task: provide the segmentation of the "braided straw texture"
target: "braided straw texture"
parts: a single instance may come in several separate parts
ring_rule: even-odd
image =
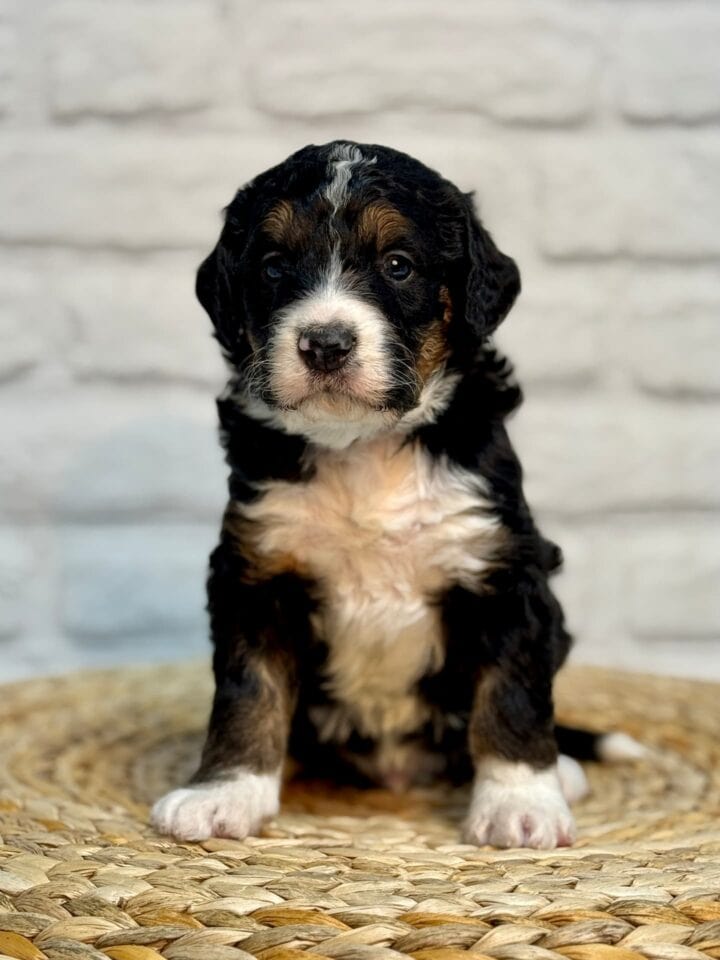
[[[210,681],[204,669],[195,665],[122,671],[29,682],[0,689],[0,958],[67,960],[293,960],[364,960],[412,957],[416,960],[453,960],[462,956],[516,960],[699,960],[720,955],[720,686],[582,669],[569,670],[558,683],[559,714],[566,722],[625,730],[655,748],[650,759],[625,765],[591,765],[592,796],[577,807],[580,839],[572,849],[547,852],[479,850],[459,843],[457,830],[466,798],[462,791],[422,790],[399,800],[381,791],[337,791],[326,785],[288,788],[282,813],[258,839],[182,844],[155,835],[147,825],[148,802],[185,776],[197,757],[210,696]]]

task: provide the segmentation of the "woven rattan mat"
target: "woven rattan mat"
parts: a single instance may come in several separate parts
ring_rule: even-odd
[[[593,795],[577,807],[580,841],[571,849],[550,852],[496,851],[459,844],[457,830],[465,798],[461,793],[419,792],[400,800],[382,792],[337,792],[327,785],[287,789],[284,811],[259,839],[182,844],[154,835],[146,823],[148,801],[182,778],[196,758],[211,691],[205,668],[193,665],[85,675],[0,687],[0,956],[28,960],[160,960],[221,960],[310,958],[452,960],[466,953],[475,958],[603,960],[720,958],[720,687],[583,669],[569,670],[559,683],[559,712],[565,721],[628,731],[657,749],[650,759],[627,765],[589,767]]]

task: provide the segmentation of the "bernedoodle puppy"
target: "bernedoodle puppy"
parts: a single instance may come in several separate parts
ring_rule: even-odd
[[[567,803],[586,788],[581,768],[557,749],[582,757],[633,754],[636,744],[621,735],[600,737],[554,725],[552,683],[571,646],[561,609],[547,582],[561,564],[561,550],[539,533],[523,495],[521,467],[508,439],[504,420],[522,399],[507,364],[490,340],[521,290],[515,261],[499,251],[475,213],[471,197],[413,158],[383,146],[336,142],[302,149],[243,188],[228,206],[220,240],[198,271],[197,291],[233,374],[217,408],[231,476],[220,542],[211,557],[208,585],[216,691],[200,768],[187,786],[173,791],[155,804],[152,821],[159,830],[186,839],[253,834],[278,811],[282,767],[288,755],[310,773],[401,788],[441,777],[474,781],[464,834],[468,843],[547,848],[572,843],[576,829]]]

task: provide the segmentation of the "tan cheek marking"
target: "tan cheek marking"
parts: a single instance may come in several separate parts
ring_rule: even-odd
[[[429,328],[421,344],[418,356],[417,370],[422,381],[427,381],[431,374],[444,362],[448,354],[448,345],[445,331],[447,325],[441,320],[436,320]]]
[[[426,381],[430,376],[447,358],[449,350],[447,339],[447,330],[453,317],[453,307],[448,288],[444,286],[440,289],[440,302],[443,306],[443,316],[431,325],[420,347],[417,366],[418,372],[422,380]]]

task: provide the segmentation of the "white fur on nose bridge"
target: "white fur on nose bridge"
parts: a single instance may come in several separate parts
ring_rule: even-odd
[[[325,276],[316,289],[287,308],[279,315],[268,353],[269,385],[275,399],[282,411],[280,415],[286,428],[322,442],[341,424],[343,439],[338,445],[345,445],[363,434],[366,427],[376,429],[388,423],[388,418],[380,409],[391,383],[391,372],[387,346],[391,332],[387,320],[376,307],[344,288],[339,258],[333,254]],[[330,393],[304,363],[298,349],[299,339],[304,329],[342,322],[356,337],[356,345]]]
[[[277,395],[282,402],[289,387],[289,405],[295,401],[294,391],[300,386],[300,398],[307,393],[308,373],[297,351],[298,339],[304,328],[322,326],[339,322],[349,327],[357,338],[357,346],[352,360],[353,368],[351,385],[360,398],[372,403],[379,402],[387,388],[389,375],[387,349],[388,323],[378,309],[360,298],[344,291],[338,287],[325,283],[313,293],[297,302],[283,312],[272,340],[270,351],[272,377],[278,388]]]

